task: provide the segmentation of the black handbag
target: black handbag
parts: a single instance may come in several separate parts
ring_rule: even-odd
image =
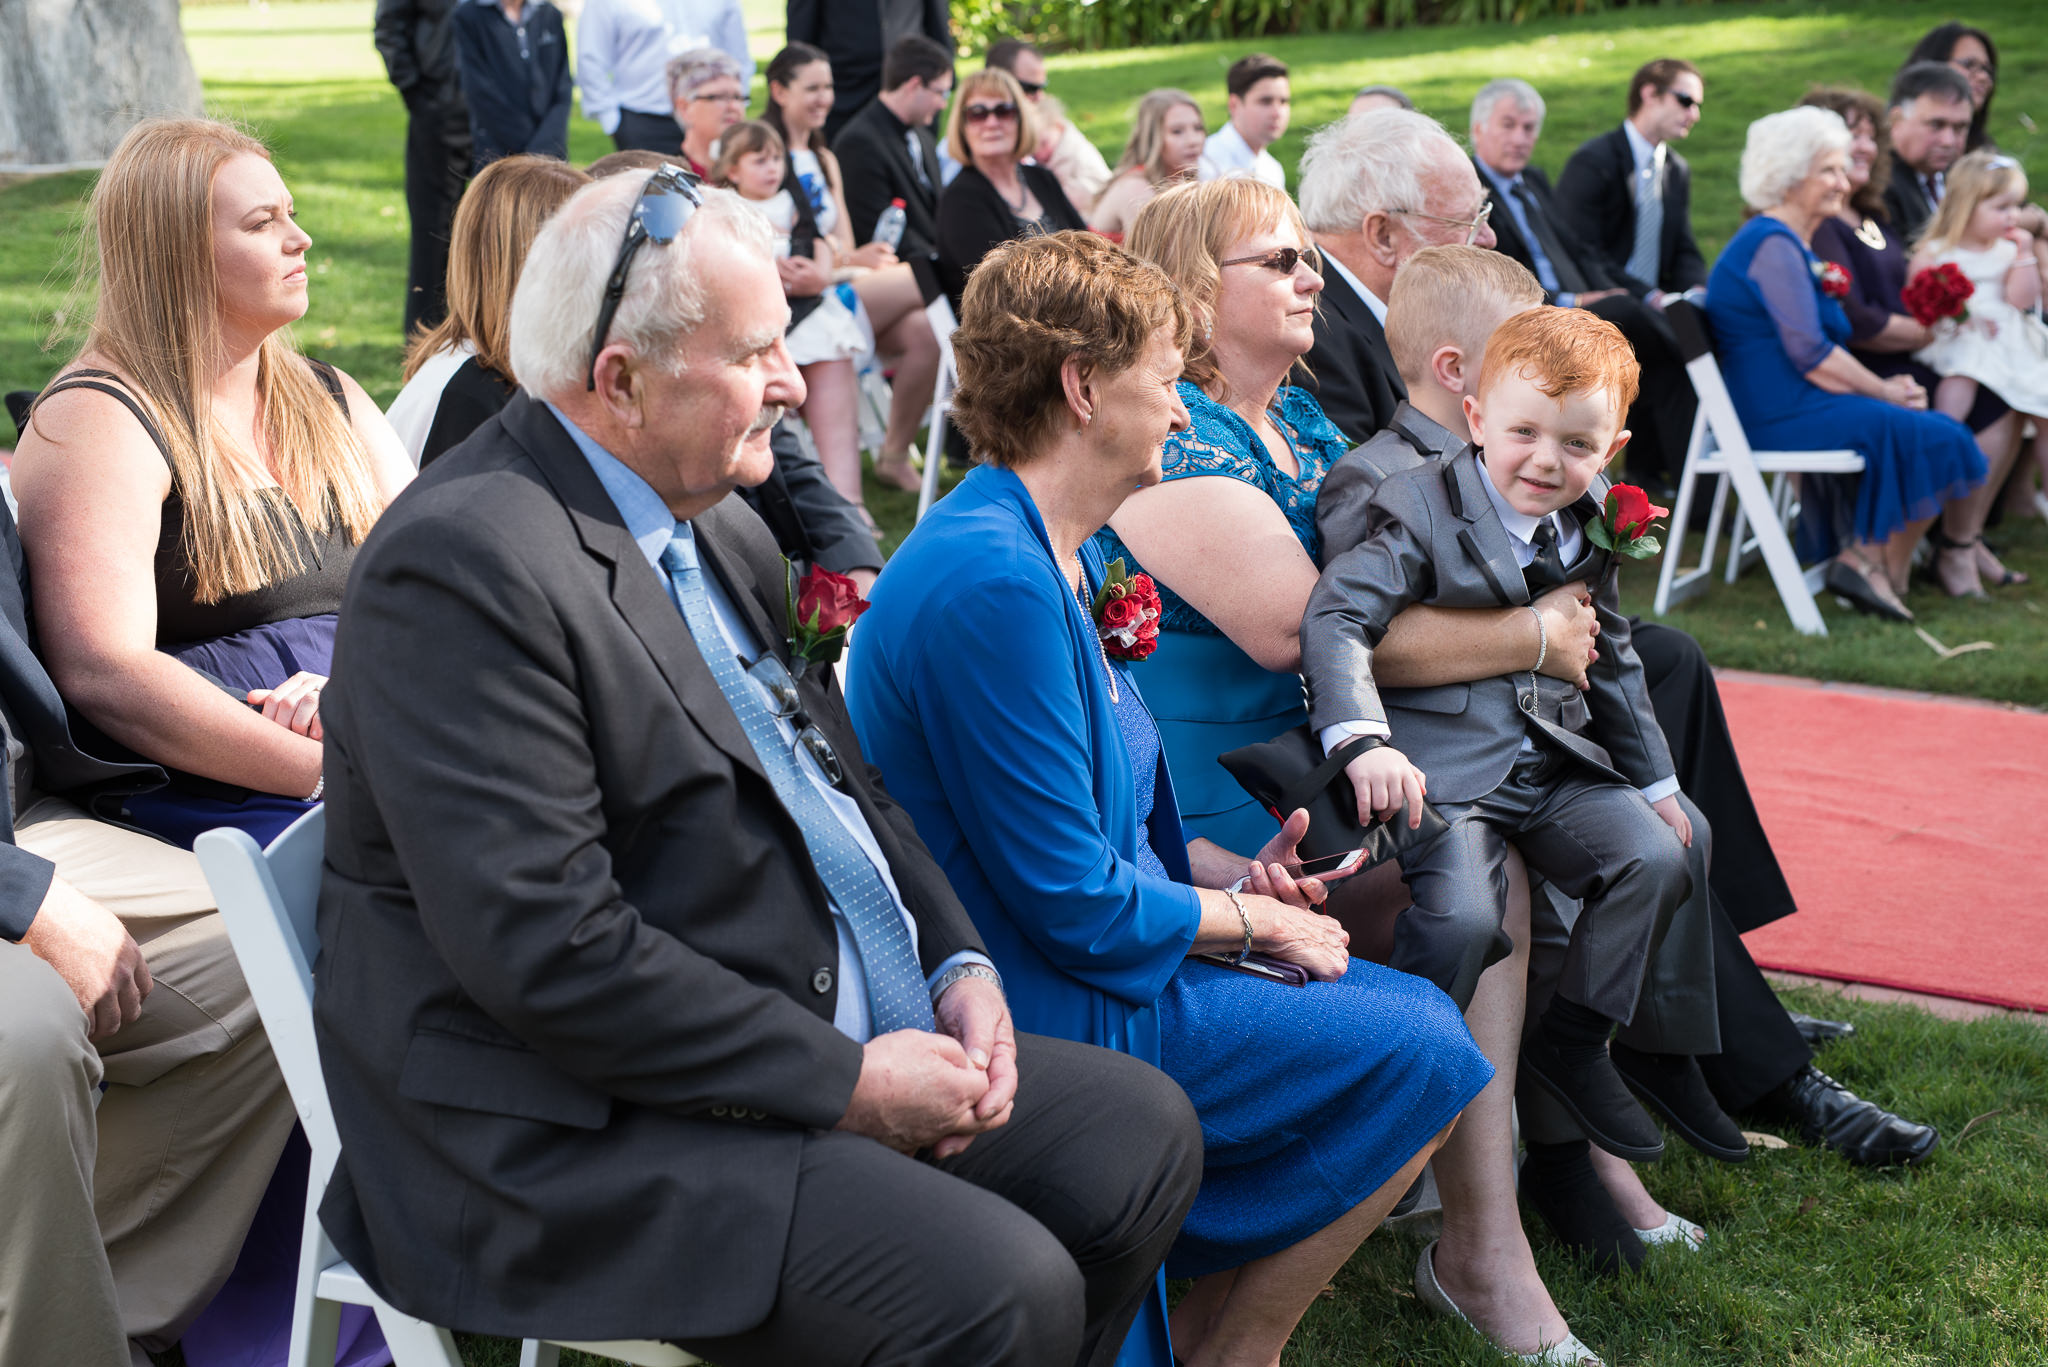
[[[1265,741],[1219,755],[1219,762],[1245,790],[1279,821],[1297,809],[1307,809],[1311,822],[1299,848],[1303,861],[1328,858],[1363,850],[1357,872],[1390,858],[1397,859],[1428,847],[1448,829],[1447,823],[1425,802],[1420,826],[1410,830],[1406,806],[1390,820],[1359,825],[1355,792],[1343,772],[1347,764],[1370,747],[1370,737],[1355,737],[1325,756],[1314,733],[1306,723]]]

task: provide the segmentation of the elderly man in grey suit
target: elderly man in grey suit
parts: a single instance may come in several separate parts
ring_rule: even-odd
[[[768,475],[770,427],[805,391],[782,339],[787,321],[766,224],[738,199],[665,169],[588,185],[558,211],[534,243],[512,304],[512,352],[523,392],[393,503],[361,550],[350,579],[325,707],[328,826],[314,1018],[344,1152],[319,1213],[339,1248],[387,1301],[438,1324],[501,1336],[672,1339],[719,1363],[1099,1364],[1112,1361],[1200,1183],[1200,1131],[1186,1098],[1164,1075],[1120,1054],[1013,1032],[1000,983],[946,878],[863,759],[832,673],[793,644],[783,560],[760,520],[728,493]]]
[[[1555,996],[1524,1044],[1523,1072],[1553,1094],[1596,1144],[1626,1159],[1654,1159],[1663,1148],[1655,1126],[1629,1097],[1605,1050],[1614,1026],[1632,1019],[1654,942],[1692,890],[1687,852],[1698,815],[1677,791],[1671,756],[1655,720],[1611,585],[1601,597],[1601,657],[1587,673],[1588,690],[1532,671],[1440,687],[1378,690],[1372,676],[1372,648],[1401,610],[1417,602],[1445,608],[1514,606],[1559,583],[1598,579],[1606,558],[1592,544],[1605,487],[1599,473],[1628,437],[1619,424],[1636,385],[1637,365],[1616,328],[1580,311],[1535,310],[1514,316],[1495,333],[1469,414],[1475,443],[1484,448],[1490,413],[1494,450],[1425,463],[1382,480],[1369,506],[1367,539],[1329,564],[1305,615],[1301,639],[1312,721],[1329,747],[1364,746],[1348,765],[1364,816],[1419,804],[1424,782],[1451,832],[1403,865],[1416,903],[1397,926],[1394,964],[1470,996],[1505,911],[1505,846],[1512,839],[1531,868],[1586,905],[1572,931]]]

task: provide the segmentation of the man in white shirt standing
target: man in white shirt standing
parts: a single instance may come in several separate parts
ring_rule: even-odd
[[[725,52],[741,65],[744,83],[751,83],[755,66],[748,52],[746,24],[738,0],[586,0],[577,27],[577,74],[584,114],[610,134],[618,150],[639,149],[671,154],[679,150],[683,134],[674,117],[666,73],[668,60],[687,50],[706,46]]]
[[[1207,139],[1198,167],[1198,179],[1209,180],[1239,174],[1251,176],[1283,190],[1287,189],[1285,169],[1266,149],[1280,139],[1289,124],[1291,96],[1288,67],[1278,59],[1263,53],[1251,53],[1231,65],[1226,76],[1229,118],[1224,127]]]

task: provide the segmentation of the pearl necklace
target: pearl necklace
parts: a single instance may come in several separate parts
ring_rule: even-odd
[[[1085,569],[1077,553],[1074,559],[1078,573],[1077,580],[1073,588],[1076,600],[1081,609],[1084,622],[1093,635],[1105,669],[1109,694],[1113,703],[1120,701],[1116,674],[1103,644],[1099,627],[1095,621],[1083,588],[1086,582]]]

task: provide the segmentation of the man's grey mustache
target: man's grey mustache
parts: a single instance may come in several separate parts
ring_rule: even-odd
[[[752,437],[775,426],[786,413],[786,405],[769,405],[763,407],[746,435]]]

